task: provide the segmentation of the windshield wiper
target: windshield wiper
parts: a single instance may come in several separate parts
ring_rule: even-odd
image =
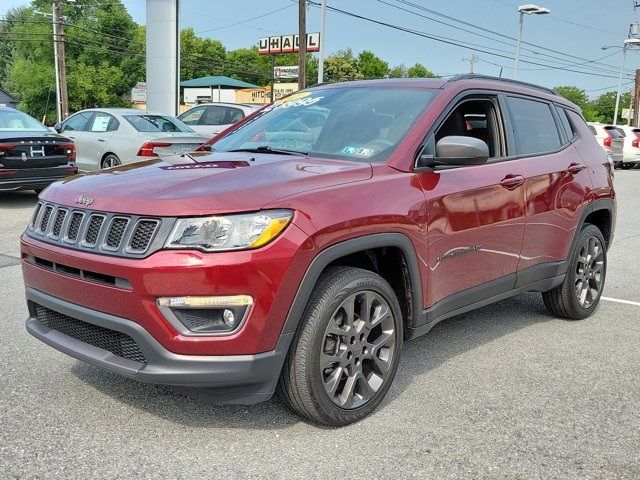
[[[252,148],[242,148],[238,149],[228,150],[228,152],[245,152],[262,153],[275,154],[298,155],[302,155],[307,156],[308,152],[299,151],[295,150],[281,149],[273,148],[266,145],[256,147]]]

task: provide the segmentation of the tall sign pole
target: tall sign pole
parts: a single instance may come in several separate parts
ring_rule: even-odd
[[[326,0],[322,0],[321,11],[320,41],[319,59],[318,66],[318,83],[324,83],[324,41],[325,33],[326,11]]]
[[[299,67],[298,88],[301,90],[305,88],[305,66],[307,42],[306,27],[306,0],[299,0],[299,50],[299,59],[298,63]]]

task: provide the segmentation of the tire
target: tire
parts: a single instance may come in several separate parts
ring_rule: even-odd
[[[278,394],[293,410],[312,421],[331,426],[343,426],[360,420],[373,412],[387,393],[396,374],[402,345],[403,326],[400,308],[394,291],[382,277],[370,271],[352,267],[337,267],[326,270],[321,276],[312,292],[299,327],[293,340],[278,383]],[[369,312],[369,322],[363,320],[365,311]],[[349,321],[350,304],[354,313]]]
[[[122,164],[120,160],[117,155],[113,154],[107,154],[102,160],[101,165],[101,169],[111,168],[114,167],[119,166]]]
[[[625,170],[627,170],[631,168],[631,164],[627,162],[621,162],[620,165],[620,169]]]
[[[580,232],[575,249],[572,253],[566,276],[562,284],[554,289],[542,293],[544,304],[551,314],[558,317],[573,320],[583,319],[591,315],[597,307],[605,284],[607,260],[605,241],[601,232],[597,227],[591,224],[585,224]]]
[[[618,161],[619,162],[614,162],[614,170],[620,168],[622,164],[622,162]]]

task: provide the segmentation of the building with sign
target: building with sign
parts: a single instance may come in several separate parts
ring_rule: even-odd
[[[253,88],[258,86],[226,76],[209,76],[207,77],[202,77],[190,80],[183,81],[179,84],[183,89],[183,99],[185,104],[193,104],[205,102],[224,102],[235,103],[236,89]]]

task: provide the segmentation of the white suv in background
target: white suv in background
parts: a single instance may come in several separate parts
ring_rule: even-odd
[[[218,102],[216,103],[206,103],[200,104],[182,113],[178,118],[196,132],[206,137],[211,138],[264,105],[254,104],[239,104]]]
[[[624,139],[623,158],[619,166],[623,169],[626,169],[640,165],[640,128],[629,126],[616,126],[617,130]]]
[[[599,145],[602,146],[611,159],[616,168],[621,166],[623,161],[624,138],[614,126],[592,122],[588,122],[589,129],[594,134]]]

